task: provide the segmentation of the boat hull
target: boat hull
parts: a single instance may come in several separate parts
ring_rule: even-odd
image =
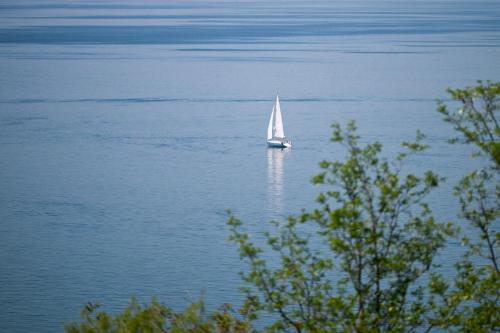
[[[290,144],[292,143],[288,141],[276,140],[268,140],[267,143],[268,147],[273,148],[289,148],[293,145]]]

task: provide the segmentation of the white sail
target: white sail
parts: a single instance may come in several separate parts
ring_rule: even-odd
[[[283,138],[285,137],[281,112],[280,107],[278,94],[276,97],[276,103],[274,108],[274,112],[275,116],[274,115],[275,120],[274,122],[273,137],[278,138]]]
[[[267,133],[267,140],[273,139],[271,138],[273,137],[274,119],[275,107],[273,107],[273,110],[270,117]]]
[[[269,121],[267,135],[267,144],[269,147],[280,148],[288,148],[292,147],[292,142],[285,137],[283,126],[283,122],[281,112],[279,100],[279,96],[276,96],[276,101],[271,114]]]

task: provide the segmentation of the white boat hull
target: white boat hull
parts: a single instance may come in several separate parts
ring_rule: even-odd
[[[292,145],[290,141],[286,140],[267,140],[267,143],[268,147],[273,148],[290,148]]]

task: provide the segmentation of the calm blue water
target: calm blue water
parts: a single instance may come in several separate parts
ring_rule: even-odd
[[[500,4],[496,1],[135,1],[0,1],[0,317],[0,332],[61,332],[63,323],[75,319],[85,301],[101,301],[109,311],[118,309],[134,294],[143,302],[153,296],[178,309],[204,292],[209,306],[240,300],[238,271],[243,268],[234,247],[226,241],[225,208],[230,208],[246,222],[253,236],[269,228],[265,221],[315,206],[312,199],[317,190],[308,181],[318,170],[317,161],[342,157],[338,148],[328,143],[331,122],[357,119],[364,140],[383,142],[389,155],[418,128],[425,132],[433,149],[413,161],[409,168],[432,168],[448,176],[448,183],[430,198],[440,219],[455,219],[456,203],[449,197],[453,183],[474,164],[465,147],[449,147],[445,142],[452,132],[435,111],[435,98],[446,98],[445,88],[474,84],[476,79],[498,80],[500,73]],[[277,89],[280,93],[286,134],[296,143],[292,151],[267,150],[264,144],[268,118]],[[459,247],[451,242],[442,256],[446,262],[460,254]]]

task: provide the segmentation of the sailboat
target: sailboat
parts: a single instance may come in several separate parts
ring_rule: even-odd
[[[292,142],[286,139],[284,134],[283,123],[280,106],[279,100],[279,96],[277,94],[275,104],[272,111],[269,122],[267,134],[267,144],[269,147],[280,148],[288,148],[292,146]]]

